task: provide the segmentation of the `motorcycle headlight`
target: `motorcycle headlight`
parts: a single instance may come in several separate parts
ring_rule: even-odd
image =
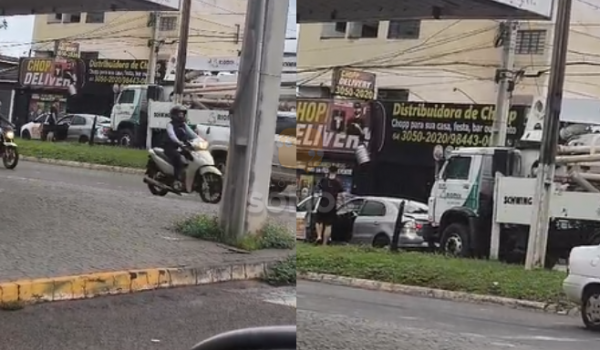
[[[208,148],[208,142],[203,140],[197,140],[193,142],[193,146],[196,151],[200,151],[207,150]]]
[[[5,137],[8,139],[14,139],[14,132],[12,131],[8,131],[5,133]]]

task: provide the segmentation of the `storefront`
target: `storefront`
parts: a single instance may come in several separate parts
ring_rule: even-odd
[[[83,60],[76,58],[21,58],[19,68],[19,74],[18,89],[15,95],[15,107],[13,111],[13,118],[20,131],[20,126],[34,119],[42,113],[48,112],[54,100],[60,101],[59,113],[82,113],[109,116],[115,99],[115,95],[123,85],[138,84],[145,84],[147,79],[147,60]],[[163,68],[156,73],[157,80],[164,76],[164,61],[156,67]]]
[[[372,138],[371,146],[372,161],[369,166],[361,188],[364,192],[374,195],[391,196],[417,200],[426,203],[438,167],[448,153],[458,147],[483,147],[488,145],[496,107],[491,105],[410,102],[375,101],[372,110],[372,133],[382,139]],[[513,106],[510,111],[507,143],[512,146],[523,134],[528,106]]]

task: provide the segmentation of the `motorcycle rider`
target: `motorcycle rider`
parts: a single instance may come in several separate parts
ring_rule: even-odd
[[[181,155],[178,149],[185,147],[185,142],[193,139],[197,137],[196,133],[186,124],[187,108],[182,105],[176,105],[171,108],[170,114],[171,121],[166,126],[167,136],[163,146],[165,154],[169,159],[174,169],[174,177],[173,188],[177,191],[181,191],[183,179],[181,177],[184,165],[181,159]]]

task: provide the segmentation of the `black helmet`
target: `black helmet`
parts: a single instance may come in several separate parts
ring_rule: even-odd
[[[175,121],[183,122],[186,120],[187,112],[187,108],[184,106],[179,104],[174,106],[170,109],[170,115],[171,119]]]

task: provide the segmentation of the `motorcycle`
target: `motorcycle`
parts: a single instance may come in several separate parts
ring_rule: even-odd
[[[204,202],[214,204],[220,202],[222,194],[223,182],[223,175],[215,165],[214,159],[208,150],[208,144],[203,138],[197,138],[189,142],[186,142],[184,147],[180,148],[180,152],[184,166],[181,192],[170,185],[174,182],[174,169],[169,159],[165,154],[163,148],[153,148],[149,150],[149,157],[146,169],[144,180],[152,194],[158,196],[164,196],[170,192],[177,194],[198,192]]]
[[[5,126],[4,128],[0,128],[0,153],[4,166],[8,169],[13,169],[17,166],[19,159],[19,155],[17,146],[14,142],[14,133],[13,128],[9,126]]]

